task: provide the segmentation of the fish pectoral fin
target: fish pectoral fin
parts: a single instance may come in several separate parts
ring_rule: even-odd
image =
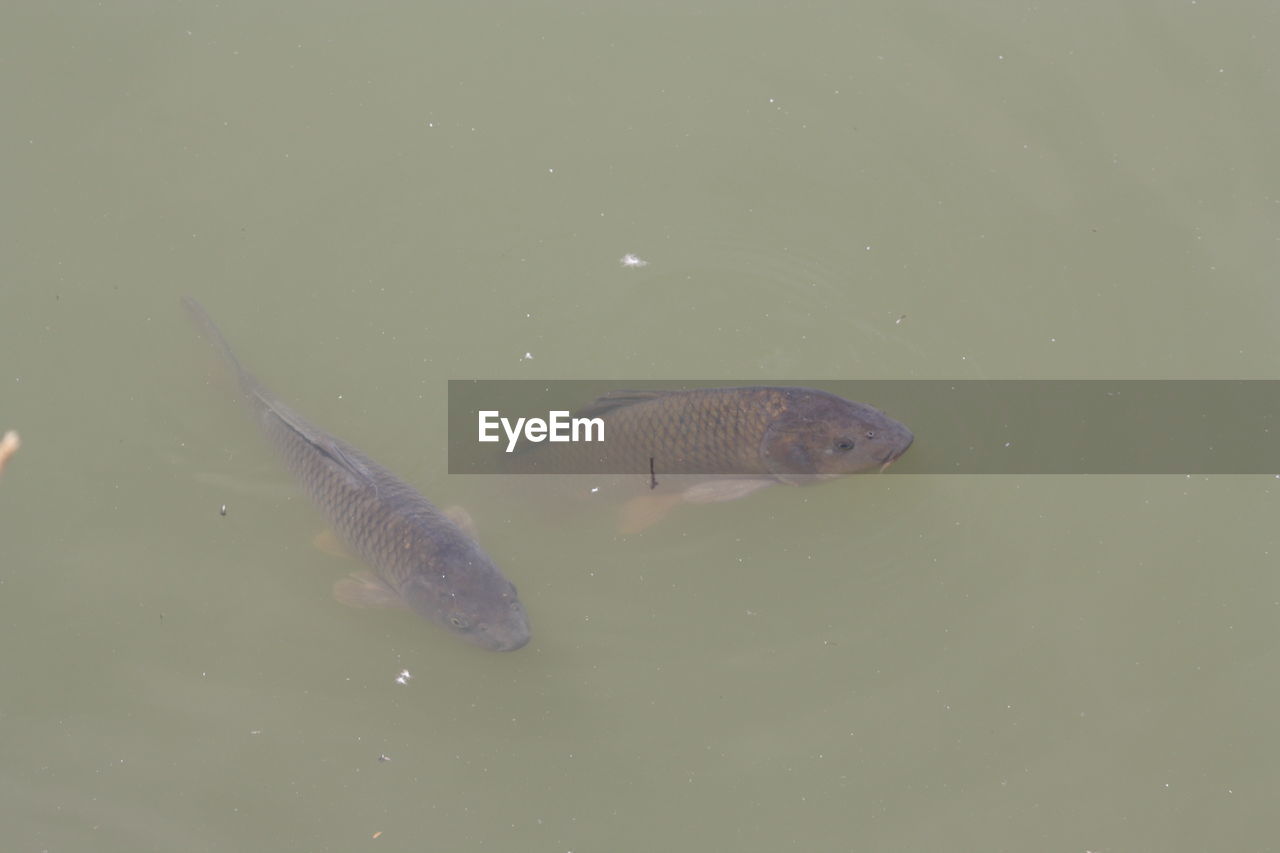
[[[458,505],[454,505],[446,508],[442,511],[444,515],[470,538],[474,541],[478,539],[478,530],[473,518],[466,509]]]
[[[661,520],[677,505],[682,502],[682,496],[677,493],[642,495],[629,500],[620,508],[618,516],[618,532],[622,535],[634,535],[652,526]]]
[[[701,482],[675,493],[642,495],[628,501],[619,512],[618,530],[620,534],[629,535],[641,532],[661,520],[679,503],[703,504],[723,502],[742,498],[775,483],[775,480],[759,479],[731,479]]]
[[[317,550],[330,556],[342,558],[351,558],[352,556],[332,529],[324,529],[312,536],[312,544]]]
[[[751,479],[732,479],[703,482],[688,488],[681,495],[685,502],[699,504],[724,502],[742,498],[770,485],[774,484],[775,480]]]
[[[407,605],[402,597],[386,583],[368,571],[360,571],[334,583],[333,594],[336,600],[347,605],[359,607],[377,607],[407,609]]]

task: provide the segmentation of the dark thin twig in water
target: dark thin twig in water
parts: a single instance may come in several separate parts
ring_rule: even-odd
[[[649,457],[650,477],[650,490],[655,489],[658,485],[658,481],[656,480],[655,469],[655,461],[653,456]]]

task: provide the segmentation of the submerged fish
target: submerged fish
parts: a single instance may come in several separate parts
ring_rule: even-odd
[[[530,638],[529,620],[513,586],[469,535],[422,495],[350,445],[318,429],[287,408],[241,366],[210,317],[195,300],[185,296],[182,302],[200,330],[234,370],[241,392],[264,433],[347,546],[373,568],[335,584],[335,595],[349,603],[406,607],[471,642],[491,650],[508,651],[523,647]]]
[[[884,470],[910,447],[914,437],[907,427],[874,408],[823,391],[801,387],[753,386],[666,391],[619,391],[605,394],[574,416],[602,419],[604,440],[599,443],[522,444],[508,461],[508,471],[530,473],[630,475],[633,486],[643,479],[651,493],[665,483],[665,494],[642,495],[623,511],[622,532],[634,532],[654,522],[677,502],[706,503],[737,499],[774,483],[800,485],[873,469]]]

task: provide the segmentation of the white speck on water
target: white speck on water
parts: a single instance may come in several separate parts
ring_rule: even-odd
[[[533,360],[534,356],[530,352],[526,352],[520,359],[520,361]]]
[[[632,253],[627,253],[623,255],[619,262],[624,268],[641,268],[647,266],[649,262]]]
[[[407,669],[403,669],[395,680],[398,683],[403,685],[407,683],[412,677],[410,673]]]

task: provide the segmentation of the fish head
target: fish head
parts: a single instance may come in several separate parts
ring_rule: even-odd
[[[786,406],[775,418],[766,431],[762,449],[762,454],[769,471],[782,482],[797,483],[878,469],[882,471],[910,448],[914,436],[906,426],[872,407],[823,392],[796,388],[790,395]]]
[[[412,576],[401,585],[399,592],[410,608],[424,618],[442,625],[461,638],[487,649],[497,651],[513,651],[527,644],[531,636],[529,621],[515,587],[481,554],[472,558],[482,560],[484,565],[452,566],[441,569],[437,568]]]

